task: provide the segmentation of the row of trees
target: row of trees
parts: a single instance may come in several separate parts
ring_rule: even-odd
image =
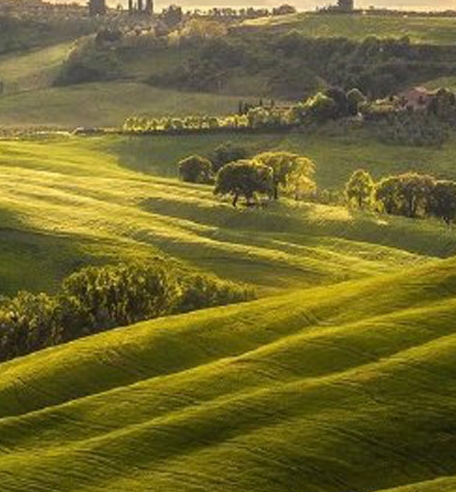
[[[375,209],[391,215],[398,215],[413,218],[428,216],[433,216],[443,220],[448,225],[455,221],[456,215],[456,182],[448,180],[438,180],[431,176],[414,173],[406,173],[387,177],[376,183],[366,170],[357,170],[351,177],[346,186],[346,197],[349,205],[362,209]]]
[[[228,282],[184,270],[167,261],[158,258],[149,263],[134,263],[86,268],[70,276],[63,282],[60,292],[54,296],[21,292],[16,297],[0,301],[0,360],[3,361],[47,347],[119,326],[123,326],[147,319],[170,314],[186,312],[202,308],[239,302],[251,298],[252,294],[249,290]]]
[[[233,131],[284,130],[340,118],[356,115],[367,98],[357,89],[352,89],[346,93],[340,89],[330,88],[311,97],[305,101],[286,107],[280,107],[272,104],[268,107],[261,105],[254,107],[243,104],[243,112],[224,117],[204,116],[197,115],[185,117],[150,118],[145,116],[135,116],[127,118],[122,127],[124,132],[136,134],[188,133],[210,131]]]
[[[266,152],[248,158],[248,153],[242,148],[224,145],[217,148],[214,154],[212,163],[208,158],[196,155],[189,156],[179,162],[179,174],[184,181],[196,183],[215,183],[214,193],[218,195],[232,195],[232,206],[236,206],[240,197],[244,197],[248,206],[254,204],[259,196],[266,196],[270,199],[277,200],[282,192],[296,199],[301,199],[315,191],[316,187],[314,179],[315,166],[313,162],[306,157],[287,152]]]

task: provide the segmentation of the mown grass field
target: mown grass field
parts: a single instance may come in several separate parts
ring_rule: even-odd
[[[454,17],[442,17],[410,16],[406,14],[394,16],[361,14],[356,15],[336,14],[320,15],[308,13],[301,13],[273,18],[263,18],[245,22],[245,26],[255,28],[270,29],[274,34],[292,29],[296,30],[307,36],[316,37],[346,37],[351,39],[360,40],[370,36],[375,36],[381,38],[394,38],[409,37],[412,42],[431,44],[454,44],[456,40],[456,33],[454,29]]]

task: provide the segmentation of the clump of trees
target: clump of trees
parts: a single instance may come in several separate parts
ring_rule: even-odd
[[[272,169],[273,197],[276,201],[279,197],[279,191],[282,190],[292,195],[297,199],[303,196],[308,195],[316,189],[315,181],[312,179],[315,171],[315,165],[309,158],[288,152],[265,152],[254,157],[255,161],[265,165]]]
[[[235,146],[230,143],[218,145],[212,154],[212,162],[204,157],[192,155],[178,162],[179,173],[183,181],[198,183],[213,183],[215,175],[215,187],[214,194],[219,195],[230,195],[234,198],[232,202],[235,207],[240,197],[244,197],[248,206],[258,203],[257,197],[265,196],[276,201],[281,193],[299,200],[310,196],[316,192],[316,184],[314,180],[315,165],[309,158],[289,152],[264,152],[256,155],[249,159],[244,157],[250,154],[247,148]]]
[[[396,215],[411,218],[417,218],[429,216],[433,216],[442,220],[448,225],[454,222],[456,217],[456,182],[447,180],[438,180],[429,175],[414,173],[405,173],[386,177],[375,183],[372,177],[366,170],[358,170],[353,173],[346,186],[346,196],[348,204],[357,208],[367,210],[378,210],[389,215]]]
[[[22,292],[12,298],[2,299],[0,303],[0,360],[6,360],[50,346],[116,327],[128,325],[144,320],[166,315],[191,311],[197,309],[239,302],[252,298],[253,294],[249,289],[209,276],[186,270],[168,261],[158,258],[148,263],[136,262],[98,267],[87,267],[65,279],[59,293],[54,296]]]

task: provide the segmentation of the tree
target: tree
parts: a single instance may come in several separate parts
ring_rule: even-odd
[[[369,173],[363,169],[359,169],[352,174],[346,186],[345,194],[349,204],[355,203],[358,209],[368,209],[372,204],[374,197],[375,185],[374,181]]]
[[[315,166],[311,160],[300,155],[287,152],[266,152],[256,156],[255,161],[270,167],[273,172],[273,197],[277,200],[279,196],[279,190],[280,188],[294,192],[295,197],[303,193],[306,188],[315,188],[315,184],[312,178],[315,170]]]
[[[407,173],[399,176],[399,195],[403,202],[403,212],[406,217],[414,218],[418,216],[419,211],[428,212],[431,205],[431,196],[435,181],[433,177],[425,175],[421,175],[416,173]]]
[[[193,183],[211,183],[213,178],[212,169],[212,163],[207,159],[197,155],[192,155],[180,161],[178,165],[180,177],[183,181]]]
[[[432,197],[431,210],[432,214],[441,219],[449,226],[456,219],[456,182],[450,181],[437,181],[432,191]]]
[[[398,215],[400,212],[401,204],[401,200],[399,194],[399,178],[396,176],[391,176],[381,180],[376,186],[375,195],[375,199],[378,203],[382,205],[383,211],[389,215]]]
[[[248,205],[251,205],[253,200],[257,194],[262,194],[271,195],[273,190],[273,172],[271,168],[262,164],[248,160],[242,160],[225,165],[217,175],[214,193],[218,195],[233,195],[232,205],[236,207],[239,197],[244,196]]]
[[[344,91],[340,88],[336,87],[331,87],[325,91],[324,95],[334,101],[336,106],[335,117],[339,118],[342,117],[348,116],[349,112],[348,111],[348,101],[347,96]]]
[[[249,151],[244,147],[227,142],[220,145],[216,147],[211,157],[214,172],[216,172],[225,165],[229,163],[249,158]]]
[[[181,23],[183,18],[183,13],[181,7],[176,5],[170,5],[168,8],[163,10],[161,16],[165,24],[169,27],[174,27]]]

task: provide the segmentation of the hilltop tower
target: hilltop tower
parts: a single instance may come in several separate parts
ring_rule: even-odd
[[[128,0],[128,10],[130,14],[145,14],[152,15],[154,11],[154,4],[153,0]]]
[[[105,15],[107,10],[106,5],[106,0],[89,0],[89,15],[93,16],[100,15]]]
[[[345,12],[350,12],[354,10],[355,9],[354,0],[338,0],[338,10]]]

